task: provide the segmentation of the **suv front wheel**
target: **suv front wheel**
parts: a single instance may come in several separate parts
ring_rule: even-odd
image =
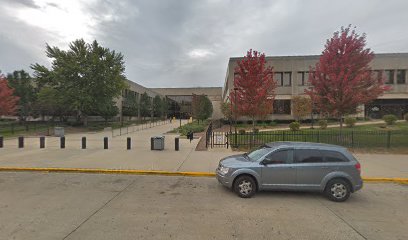
[[[244,198],[248,198],[252,197],[255,193],[257,188],[256,185],[256,183],[252,177],[245,175],[238,177],[235,181],[233,187],[235,193],[240,197]]]
[[[330,180],[326,186],[325,193],[329,200],[330,200],[337,202],[343,202],[347,200],[350,196],[350,185],[345,180],[341,179],[332,179],[334,180]]]

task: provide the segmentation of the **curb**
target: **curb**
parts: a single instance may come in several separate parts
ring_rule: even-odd
[[[362,178],[364,182],[381,183],[393,183],[408,184],[408,178],[374,178],[364,177]]]
[[[145,175],[154,175],[177,176],[181,176],[202,177],[214,177],[216,173],[204,172],[173,172],[169,171],[149,170],[132,170],[110,169],[95,169],[73,168],[30,168],[0,167],[0,172],[49,172],[72,173],[84,173],[107,174],[122,174]]]
[[[8,167],[0,167],[0,172],[49,172],[72,173],[83,173],[106,174],[119,174],[142,175],[153,175],[176,176],[204,177],[213,177],[217,174],[209,172],[174,172],[170,171],[150,170],[132,170],[110,169],[98,169],[76,168],[30,168]],[[379,183],[393,183],[408,184],[408,178],[386,178],[366,177],[362,177],[364,182]]]

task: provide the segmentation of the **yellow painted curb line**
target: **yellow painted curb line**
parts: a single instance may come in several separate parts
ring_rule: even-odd
[[[147,175],[156,175],[177,176],[181,176],[202,177],[214,177],[216,173],[204,172],[172,172],[168,171],[148,170],[132,170],[110,169],[94,169],[72,168],[30,168],[0,167],[0,172],[41,172],[61,172],[70,173],[68,172],[75,173],[88,173],[111,174],[124,174]]]
[[[149,170],[133,170],[111,169],[98,169],[76,168],[30,168],[8,167],[0,167],[0,172],[54,172],[77,173],[88,173],[111,174],[123,174],[146,175],[155,175],[178,176],[205,177],[214,177],[216,173],[206,172],[173,172],[169,171]],[[363,182],[382,183],[395,183],[408,184],[408,178],[381,178],[363,177]]]
[[[364,177],[362,178],[364,182],[382,183],[395,183],[408,184],[408,178],[374,178]]]

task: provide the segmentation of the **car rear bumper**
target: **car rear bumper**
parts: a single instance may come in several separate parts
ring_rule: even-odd
[[[361,178],[357,183],[357,184],[354,185],[353,190],[355,192],[362,189],[363,186],[363,182]]]

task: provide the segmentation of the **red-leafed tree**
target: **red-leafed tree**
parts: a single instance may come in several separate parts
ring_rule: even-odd
[[[230,98],[232,110],[236,116],[238,115],[243,116],[247,116],[252,119],[253,127],[255,127],[256,118],[262,118],[271,113],[275,94],[276,83],[273,79],[273,69],[266,64],[265,54],[255,51],[251,49],[243,59],[237,63],[237,67],[235,68],[234,79],[234,89],[231,89]]]
[[[14,91],[14,89],[10,88],[8,85],[7,79],[3,77],[5,76],[0,75],[0,116],[5,115],[14,115],[16,112],[17,104],[19,99],[20,98],[13,95]]]
[[[321,112],[339,118],[340,124],[342,128],[343,118],[345,115],[355,113],[358,105],[365,104],[375,99],[390,88],[384,85],[384,81],[382,74],[374,75],[369,65],[374,57],[374,53],[368,48],[366,48],[366,34],[359,36],[350,25],[346,28],[342,27],[340,32],[335,32],[332,38],[327,40],[324,51],[315,67],[310,68],[309,80],[310,86],[305,92],[310,96],[317,109]]]

